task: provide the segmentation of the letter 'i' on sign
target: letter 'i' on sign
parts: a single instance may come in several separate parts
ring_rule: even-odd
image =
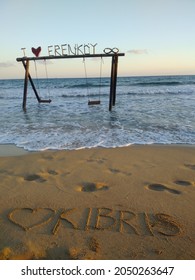
[[[21,48],[21,49],[23,52],[24,58],[26,55],[25,50],[27,49],[25,48]]]

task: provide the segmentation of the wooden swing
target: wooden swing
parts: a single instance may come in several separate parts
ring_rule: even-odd
[[[103,59],[101,56],[100,69],[99,85],[99,99],[95,100],[91,100],[90,98],[89,89],[88,79],[86,66],[85,59],[84,57],[83,60],[85,73],[86,85],[87,89],[88,103],[89,107],[91,105],[99,105],[101,104],[100,95],[101,97],[101,92],[102,76],[102,69]]]
[[[109,103],[109,111],[111,111],[113,106],[115,106],[116,98],[116,90],[117,76],[118,58],[119,56],[123,56],[126,54],[122,53],[118,53],[118,49],[114,48],[113,49],[109,48],[105,48],[104,53],[98,54],[94,54],[96,53],[90,54],[66,55],[43,56],[39,57],[35,52],[36,57],[20,57],[16,59],[18,62],[22,62],[23,65],[25,70],[24,85],[23,96],[23,100],[22,107],[23,105],[23,110],[26,111],[27,92],[28,90],[28,81],[29,81],[31,85],[37,99],[39,103],[50,103],[51,101],[50,99],[46,100],[40,98],[37,91],[29,71],[29,67],[30,61],[41,60],[62,59],[83,58],[92,58],[99,57],[101,58],[106,57],[110,57],[112,58],[111,67],[110,86]],[[100,101],[101,79],[101,71],[103,70],[100,70],[100,79],[99,96],[99,100],[90,100],[89,97],[89,92],[88,95],[88,104],[91,105],[97,105],[101,103]],[[87,83],[87,92],[88,90],[88,81]],[[40,51],[40,46],[38,49],[39,53]],[[86,82],[87,80],[87,74],[86,76]],[[86,68],[85,71],[87,73]]]
[[[41,103],[50,103],[51,101],[50,97],[49,99],[41,99],[39,96],[40,94],[39,81],[37,67],[36,62],[34,59],[35,75],[36,73],[37,88],[39,93],[38,97],[38,101]],[[44,60],[44,64],[46,77],[46,81],[47,87],[48,95],[51,95],[49,94],[48,79],[48,74],[46,60]]]

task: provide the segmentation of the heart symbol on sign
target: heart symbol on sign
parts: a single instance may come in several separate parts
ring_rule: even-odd
[[[31,49],[33,54],[37,57],[38,57],[41,51],[41,47],[40,46],[36,49],[32,47]]]
[[[17,208],[13,210],[8,214],[8,218],[11,222],[20,227],[24,230],[26,231],[31,230],[36,227],[44,225],[50,222],[56,212],[54,209],[48,208],[38,208],[34,209],[30,208]]]

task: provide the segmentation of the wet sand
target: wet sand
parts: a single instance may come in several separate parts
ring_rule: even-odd
[[[0,259],[133,259],[195,259],[195,148],[191,146],[164,146],[158,145],[142,146],[132,146],[123,148],[107,149],[99,148],[74,151],[49,151],[34,153],[29,153],[21,149],[9,148],[12,146],[2,145],[0,151]]]

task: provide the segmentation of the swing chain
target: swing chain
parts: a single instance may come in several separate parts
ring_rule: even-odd
[[[40,93],[39,81],[38,76],[38,72],[36,62],[34,59],[35,72],[36,74],[36,79],[38,91],[39,95]]]
[[[99,86],[99,100],[92,101],[90,100],[89,91],[89,86],[88,82],[87,69],[85,61],[85,58],[83,57],[84,68],[85,74],[86,85],[87,91],[88,101],[88,105],[96,105],[100,104],[101,87],[102,83],[102,64],[104,63],[103,58],[102,56],[101,58],[100,67],[100,71]]]
[[[100,69],[100,75],[99,88],[99,101],[100,99],[101,92],[102,82],[102,66],[104,63],[103,58],[101,55]]]
[[[47,82],[47,87],[49,98],[50,96],[50,91],[48,83],[48,78],[49,80],[48,75],[47,67],[46,60],[47,59],[44,59],[45,70]]]
[[[35,60],[34,59],[35,70],[36,76],[37,86],[39,94],[39,95],[35,93],[37,96],[38,101],[41,103],[50,103],[51,101],[51,99],[45,100],[46,99],[42,99],[39,97],[40,93],[39,81],[38,76],[37,65]],[[49,94],[48,79],[48,74],[46,65],[46,61],[44,59],[45,65],[45,69],[47,80],[47,86],[48,92]]]
[[[89,103],[89,90],[88,79],[86,65],[85,61],[85,57],[83,57],[83,61],[85,74],[85,78],[87,91],[88,101]]]

